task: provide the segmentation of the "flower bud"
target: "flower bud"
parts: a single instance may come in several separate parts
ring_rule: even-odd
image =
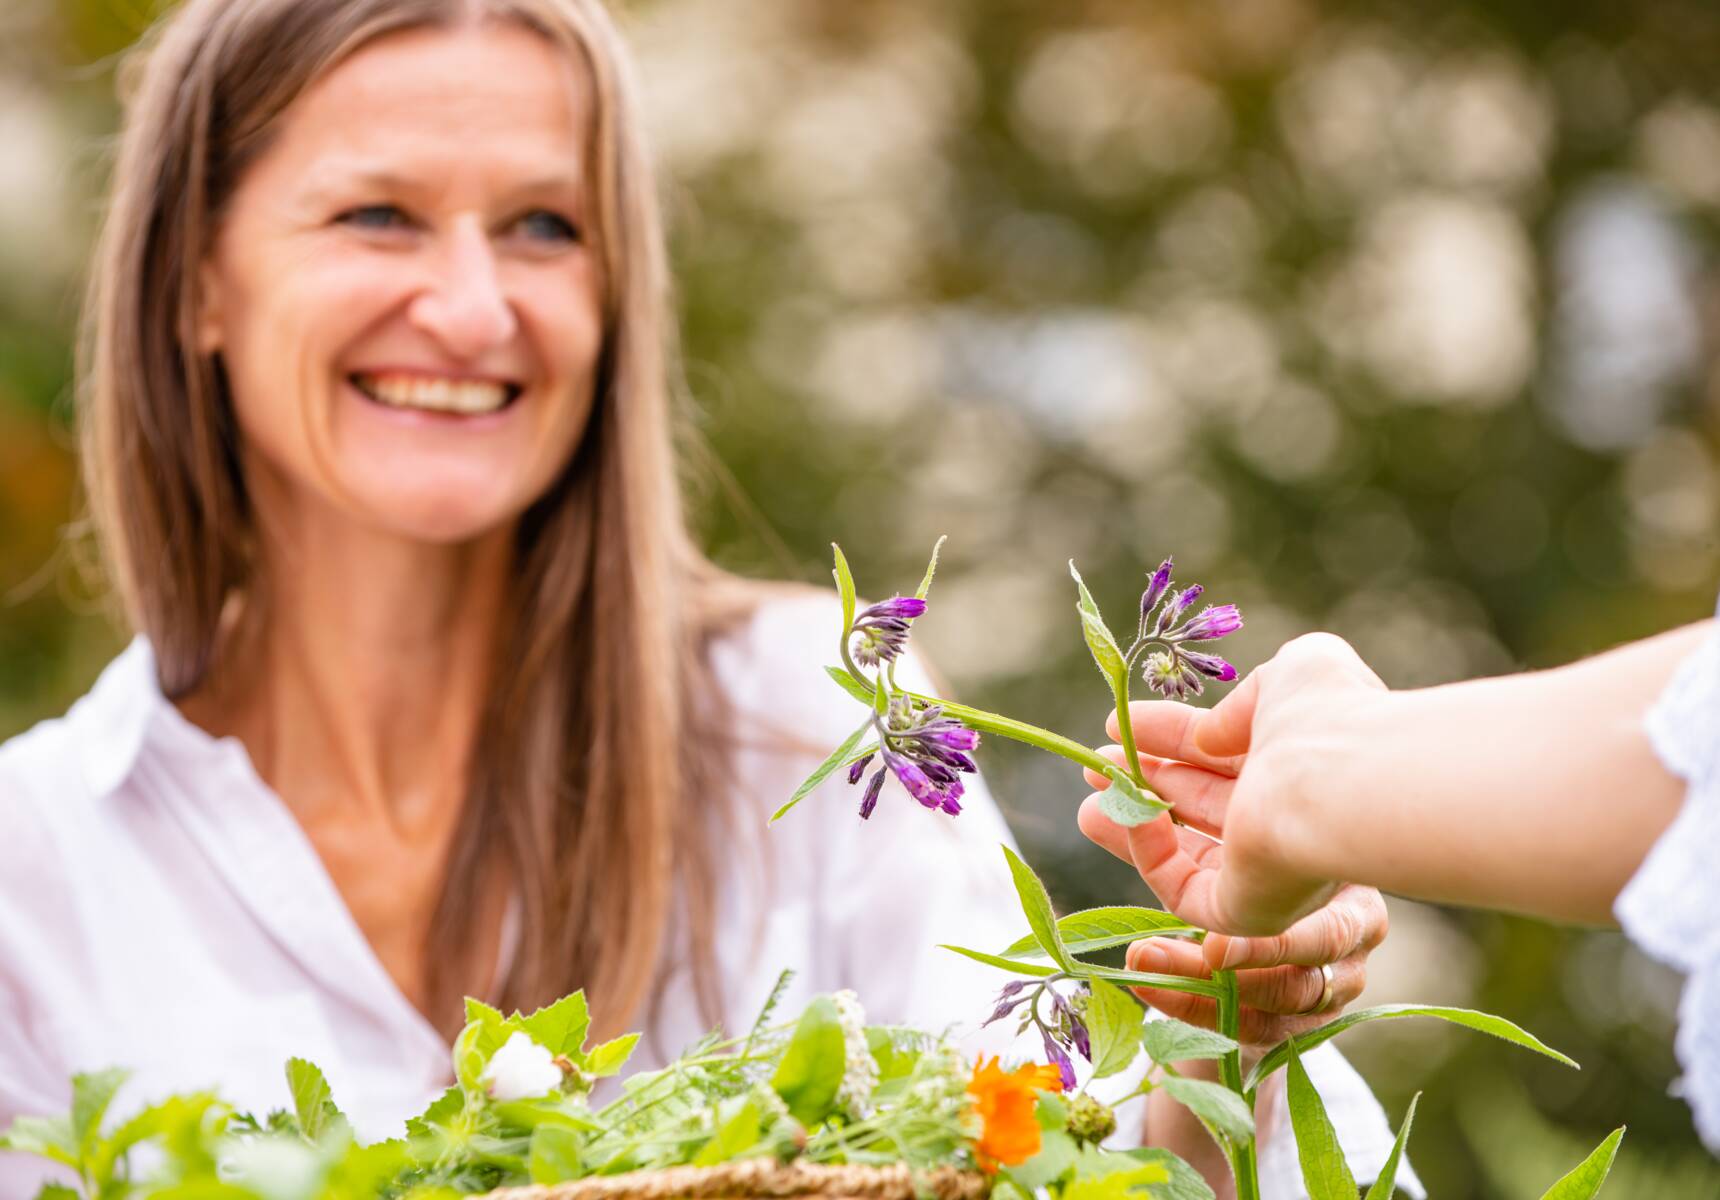
[[[1080,1140],[1093,1144],[1099,1143],[1116,1131],[1117,1123],[1113,1110],[1090,1095],[1084,1093],[1072,1097],[1069,1102],[1067,1129],[1070,1135]]]

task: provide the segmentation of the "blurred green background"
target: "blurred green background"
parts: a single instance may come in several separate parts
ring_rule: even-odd
[[[918,639],[965,699],[1094,738],[1105,704],[1074,622],[1065,560],[1075,557],[1104,605],[1129,611],[1147,568],[1174,550],[1183,576],[1243,605],[1250,624],[1229,648],[1245,668],[1300,631],[1326,627],[1351,639],[1392,685],[1416,685],[1556,663],[1711,613],[1720,572],[1716,341],[1720,341],[1720,9],[1710,0],[1617,3],[1058,0],[644,0],[626,5],[670,198],[697,434],[688,456],[702,538],[722,563],[756,574],[826,580],[826,543],[839,538],[872,595],[911,586],[936,535],[951,534],[933,612]],[[1436,1198],[1534,1196],[1617,1123],[1632,1127],[1609,1196],[1672,1199],[1720,1196],[1720,1171],[1667,1091],[1678,980],[1608,934],[1394,903],[1394,936],[1375,958],[1370,997],[1471,1004],[1510,1016],[1585,1064],[1579,1075],[1481,1040],[1398,1026],[1346,1043],[1394,1114],[1425,1088],[1412,1151]],[[70,343],[109,137],[115,58],[160,8],[149,0],[3,0],[0,35],[0,737],[64,709],[120,643],[61,543],[77,512],[68,418]],[[1021,838],[1068,907],[1138,896],[1138,881],[1082,843],[1070,818],[1081,789],[1069,771],[1006,746],[989,751],[989,775]]]

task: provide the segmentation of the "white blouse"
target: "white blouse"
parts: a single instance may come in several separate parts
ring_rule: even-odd
[[[1668,769],[1688,783],[1686,797],[1675,820],[1660,837],[1615,902],[1615,913],[1624,930],[1645,952],[1688,976],[1681,996],[1675,1050],[1685,1074],[1676,1087],[1693,1109],[1697,1131],[1709,1149],[1720,1154],[1720,873],[1715,866],[1720,850],[1720,632],[1717,628],[1679,669],[1645,718],[1645,727],[1657,754]]]
[[[117,1117],[171,1092],[214,1088],[240,1108],[260,1112],[288,1104],[282,1064],[292,1055],[318,1062],[362,1137],[389,1137],[451,1082],[448,1047],[382,967],[290,810],[258,777],[242,745],[192,726],[161,693],[149,643],[136,639],[70,711],[0,746],[0,1128],[17,1115],[67,1110],[71,1073],[122,1065],[133,1072],[114,1105]],[[971,1048],[1008,1049],[1004,1025],[978,1031],[1005,976],[936,947],[944,942],[999,949],[1025,929],[998,845],[1011,837],[984,784],[974,781],[958,819],[920,809],[892,779],[871,821],[857,819],[858,792],[838,773],[767,834],[764,819],[864,714],[822,674],[838,618],[832,600],[811,594],[771,602],[715,650],[715,666],[736,712],[738,791],[757,836],[729,858],[716,923],[726,1026],[749,1024],[784,967],[797,973],[780,1012],[794,1013],[812,994],[852,986],[874,1020],[954,1029]],[[1359,1076],[1327,1045],[1306,1058],[1360,1178],[1372,1178],[1392,1145],[1384,1115]],[[658,1066],[706,1030],[690,988],[672,977],[633,1067]],[[1303,1196],[1284,1112],[1263,1122],[1280,1132],[1261,1147],[1269,1200]],[[0,1153],[0,1196],[28,1195],[51,1172],[37,1161]],[[808,745],[808,753],[783,751],[779,732]],[[926,686],[922,670],[905,662],[909,686]]]

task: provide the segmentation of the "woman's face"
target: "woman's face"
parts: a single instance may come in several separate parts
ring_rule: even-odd
[[[271,144],[238,181],[202,275],[201,349],[220,353],[228,377],[251,488],[262,504],[323,508],[377,531],[440,544],[466,540],[511,522],[546,489],[570,458],[589,418],[602,330],[600,275],[595,247],[587,241],[586,145],[592,93],[582,71],[551,43],[520,26],[485,24],[393,34],[366,46],[315,83],[283,114]]]

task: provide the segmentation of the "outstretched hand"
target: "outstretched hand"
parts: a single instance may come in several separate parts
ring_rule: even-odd
[[[1144,778],[1172,807],[1172,812],[1132,829],[1119,826],[1102,816],[1095,795],[1082,804],[1079,821],[1085,835],[1131,864],[1170,912],[1211,932],[1201,947],[1173,939],[1148,939],[1130,946],[1130,968],[1198,977],[1218,968],[1239,970],[1243,1042],[1272,1044],[1327,1021],[1363,991],[1367,956],[1384,938],[1388,925],[1384,902],[1373,888],[1346,886],[1299,869],[1297,799],[1320,771],[1308,752],[1325,722],[1342,722],[1345,709],[1377,699],[1384,685],[1341,640],[1317,635],[1290,643],[1211,711],[1163,701],[1131,704],[1131,720]],[[1144,988],[1140,997],[1169,1016],[1211,1026],[1216,1015],[1213,1000]],[[1088,783],[1101,791],[1109,782],[1089,770]],[[1114,744],[1103,752],[1121,765],[1124,751]],[[1331,995],[1327,997],[1324,967],[1331,968]],[[1114,715],[1108,731],[1119,737]]]

